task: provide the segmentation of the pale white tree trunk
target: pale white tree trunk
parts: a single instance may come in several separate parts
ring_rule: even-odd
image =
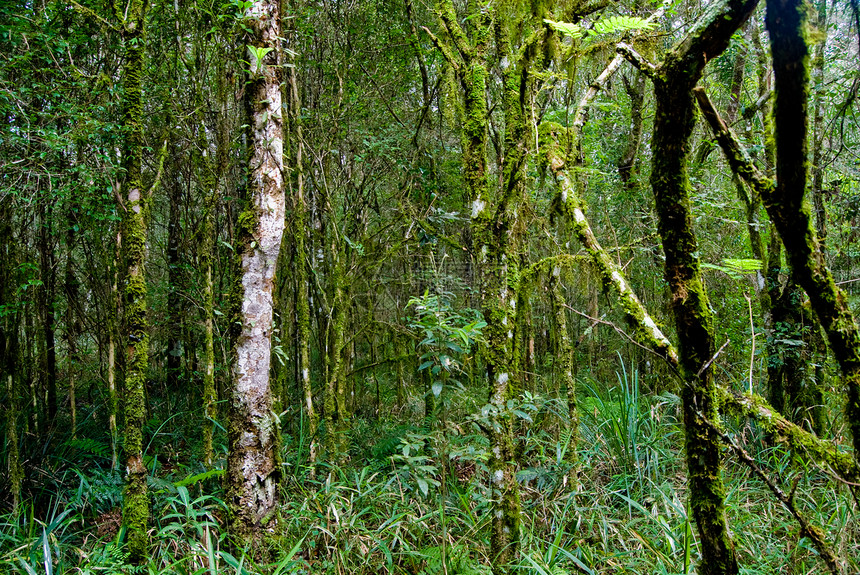
[[[279,4],[277,0],[256,0],[245,13],[244,21],[251,30],[246,47],[249,66],[245,88],[245,101],[248,112],[249,157],[246,207],[239,218],[241,270],[235,290],[238,312],[232,381],[228,467],[229,499],[233,514],[234,533],[241,538],[250,539],[272,515],[276,505],[278,471],[276,462],[277,426],[272,410],[272,396],[269,381],[275,269],[284,228],[285,203],[283,181],[281,92],[279,79],[280,25]]]

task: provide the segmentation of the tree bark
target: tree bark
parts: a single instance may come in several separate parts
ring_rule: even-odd
[[[805,197],[808,169],[807,155],[809,76],[809,50],[805,39],[806,5],[798,0],[769,0],[766,21],[771,40],[775,83],[775,103],[774,107],[777,184],[765,198],[765,205],[782,238],[794,275],[809,297],[813,308],[827,334],[834,354],[841,367],[847,387],[846,419],[852,434],[855,458],[860,462],[860,333],[844,293],[836,286],[825,260],[823,247],[815,231]]]
[[[167,337],[165,385],[169,393],[178,390],[183,354],[183,320],[187,315],[184,311],[184,303],[181,299],[183,288],[183,272],[181,267],[180,246],[182,229],[180,217],[181,188],[182,184],[178,164],[180,153],[178,146],[172,145],[171,157],[174,165],[173,173],[169,179],[168,194],[169,211],[168,216],[168,229],[166,261],[168,273],[167,294]]]
[[[19,389],[17,384],[18,348],[18,303],[11,288],[15,284],[13,280],[14,258],[14,246],[12,232],[12,194],[8,194],[0,198],[0,277],[4,278],[0,283],[0,309],[4,310],[0,324],[0,372],[7,399],[4,403],[5,419],[6,463],[9,492],[12,498],[12,510],[17,510],[21,500],[21,491],[24,474],[20,458],[18,433]]]
[[[233,362],[228,435],[227,496],[231,512],[231,530],[238,541],[258,545],[263,525],[272,518],[276,509],[279,472],[276,449],[278,428],[272,409],[270,377],[274,285],[277,260],[284,228],[285,202],[283,186],[283,139],[280,82],[280,3],[273,0],[256,0],[245,10],[244,21],[250,30],[246,40],[250,67],[245,88],[245,104],[248,115],[249,159],[245,209],[238,217],[240,271],[234,291],[235,305],[238,312]]]
[[[309,277],[307,263],[310,257],[307,247],[307,239],[309,235],[308,210],[304,188],[304,142],[300,115],[301,109],[301,102],[295,68],[289,68],[288,90],[290,97],[290,122],[294,155],[294,237],[296,253],[295,279],[297,287],[296,306],[296,325],[300,386],[304,408],[308,421],[309,452],[308,457],[312,477],[315,473],[315,467],[318,456],[318,415],[314,406],[311,373],[310,346],[311,336],[311,324],[309,294]]]

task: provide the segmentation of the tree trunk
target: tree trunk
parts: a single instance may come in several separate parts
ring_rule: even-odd
[[[67,221],[66,244],[67,254],[65,270],[64,286],[66,298],[65,334],[68,352],[68,365],[67,370],[71,436],[75,438],[77,426],[76,393],[76,383],[78,366],[81,362],[77,344],[80,331],[80,324],[77,317],[76,310],[80,303],[80,293],[79,284],[74,269],[75,223],[74,209],[70,209]]]
[[[578,464],[578,451],[579,437],[578,433],[579,421],[576,393],[576,383],[573,370],[573,349],[567,325],[567,312],[564,306],[561,281],[561,266],[556,264],[551,271],[549,281],[549,289],[553,314],[553,328],[556,335],[555,340],[556,345],[554,367],[557,365],[555,371],[559,374],[566,393],[569,419],[569,440],[567,446],[566,458],[574,467],[574,481],[576,485],[575,475]]]
[[[288,88],[290,96],[290,123],[293,136],[295,186],[294,205],[294,237],[296,253],[295,278],[297,287],[296,304],[296,326],[300,381],[300,386],[305,412],[308,419],[307,431],[309,439],[309,463],[313,477],[318,454],[318,416],[313,401],[310,352],[311,324],[309,301],[309,277],[307,265],[310,255],[307,246],[307,238],[309,234],[308,211],[304,189],[303,136],[300,118],[301,105],[295,68],[290,68]]]
[[[111,443],[112,464],[110,469],[117,469],[119,461],[118,446],[117,418],[119,405],[117,383],[117,359],[118,319],[122,314],[122,300],[119,290],[119,268],[121,264],[121,232],[118,231],[115,236],[113,257],[109,268],[109,298],[106,325],[108,333],[107,377],[108,389],[108,427]]]
[[[823,248],[813,226],[805,196],[808,169],[807,154],[807,133],[809,74],[809,51],[805,40],[806,6],[798,0],[769,0],[766,20],[772,47],[776,95],[774,108],[777,184],[765,195],[765,205],[783,240],[789,262],[797,281],[808,295],[813,309],[827,334],[834,354],[841,367],[847,387],[846,420],[852,433],[855,458],[860,462],[860,333],[843,291],[836,286],[825,260]]]
[[[667,55],[653,76],[656,102],[655,122],[652,145],[654,151],[651,181],[665,257],[665,279],[670,287],[677,331],[680,343],[680,369],[686,383],[681,392],[690,501],[690,506],[702,541],[702,560],[698,568],[705,575],[738,574],[737,558],[727,525],[723,484],[720,467],[720,436],[703,420],[719,421],[717,397],[710,365],[714,356],[713,319],[700,269],[689,194],[690,188],[687,171],[691,137],[695,122],[695,103],[692,92],[706,63],[723,52],[733,34],[750,15],[756,4],[756,0],[730,0],[711,6],[700,25]]]
[[[171,143],[173,148],[170,155],[173,160],[173,172],[169,178],[168,193],[169,202],[167,249],[166,259],[168,275],[167,292],[167,338],[165,384],[168,393],[178,391],[183,355],[183,333],[184,303],[181,299],[183,272],[181,268],[180,247],[182,228],[180,221],[181,179],[177,162],[180,156],[179,148]]]
[[[18,345],[18,302],[14,301],[14,292],[12,288],[15,284],[13,270],[15,265],[13,261],[14,247],[12,232],[12,194],[8,194],[0,198],[0,279],[0,309],[4,309],[0,323],[0,372],[7,399],[4,403],[5,418],[6,462],[8,482],[8,489],[12,497],[12,510],[16,511],[21,501],[21,491],[23,479],[23,471],[20,459],[18,431],[19,389],[17,384]]]
[[[149,359],[148,348],[149,340],[147,316],[147,288],[145,272],[148,200],[142,186],[141,167],[144,142],[143,135],[143,103],[142,80],[144,69],[144,31],[147,3],[142,0],[132,0],[122,21],[125,47],[125,63],[123,71],[123,166],[125,174],[122,214],[122,260],[125,271],[123,294],[123,338],[125,345],[124,412],[124,433],[123,456],[125,461],[126,479],[123,507],[123,520],[128,529],[130,561],[137,565],[148,559],[149,542],[147,533],[149,513],[146,471],[143,461],[143,426],[146,414],[145,391]]]
[[[230,418],[228,431],[229,451],[227,466],[227,499],[232,513],[231,529],[238,542],[258,544],[262,526],[272,518],[276,509],[279,472],[276,449],[278,428],[272,410],[272,396],[270,386],[271,347],[275,269],[284,228],[285,203],[283,187],[283,143],[280,80],[280,4],[272,0],[256,0],[246,10],[244,20],[250,31],[246,40],[250,65],[245,90],[245,104],[248,115],[249,160],[245,210],[238,217],[240,271],[234,291],[235,305],[238,311],[230,403]]]
[[[46,419],[46,425],[53,426],[56,422],[58,407],[57,386],[55,316],[56,280],[55,257],[51,243],[53,203],[48,197],[40,199],[39,212],[39,229],[38,244],[40,259],[40,271],[42,284],[39,288],[38,295],[38,308],[40,317],[42,321],[42,331],[40,373],[41,388],[46,395],[47,408]]]

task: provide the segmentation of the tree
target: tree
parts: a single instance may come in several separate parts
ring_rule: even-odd
[[[234,291],[236,319],[229,421],[229,452],[227,466],[227,494],[232,516],[232,530],[239,540],[258,539],[262,525],[274,518],[277,502],[277,483],[280,472],[276,451],[278,428],[273,410],[270,382],[271,346],[275,273],[284,226],[285,197],[283,187],[283,140],[280,78],[282,58],[280,32],[280,9],[277,1],[255,0],[240,17],[248,32],[246,37],[248,65],[244,98],[247,116],[248,159],[244,209],[238,218],[239,245],[237,249],[239,266]]]
[[[117,3],[111,4],[125,48],[125,60],[123,70],[123,142],[122,157],[124,173],[123,189],[121,247],[121,260],[124,273],[122,293],[123,338],[125,345],[123,457],[125,461],[126,485],[123,502],[123,520],[129,531],[129,552],[134,563],[141,563],[148,554],[148,532],[149,506],[147,490],[147,471],[143,461],[143,425],[146,418],[145,390],[149,365],[149,335],[147,319],[147,285],[145,264],[147,249],[147,223],[150,195],[154,189],[144,190],[141,165],[144,151],[144,119],[142,82],[144,74],[146,20],[150,2],[146,0],[133,0],[125,10]]]

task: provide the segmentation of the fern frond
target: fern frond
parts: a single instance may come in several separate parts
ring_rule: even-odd
[[[593,32],[606,35],[633,30],[647,30],[655,27],[655,23],[642,18],[631,16],[611,16],[603,19],[596,22],[593,27]]]
[[[548,19],[544,19],[544,22],[550,26],[553,29],[569,37],[577,39],[583,36],[583,28],[577,24],[571,23],[553,21]]]

